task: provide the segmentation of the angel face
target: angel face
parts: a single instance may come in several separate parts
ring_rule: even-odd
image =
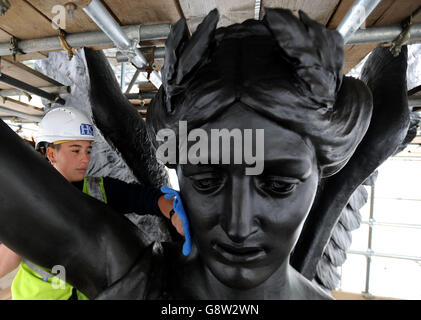
[[[267,279],[283,266],[288,265],[290,253],[296,243],[306,216],[313,202],[318,182],[318,174],[314,147],[299,135],[256,113],[238,101],[221,115],[201,128],[208,132],[212,129],[264,129],[264,171],[259,175],[245,175],[246,164],[195,165],[178,165],[178,173],[183,202],[189,216],[195,241],[202,259],[207,267],[217,279],[229,287],[245,289],[256,287]]]

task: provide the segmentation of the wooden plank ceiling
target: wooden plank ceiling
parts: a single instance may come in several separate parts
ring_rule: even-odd
[[[263,0],[263,8],[267,7],[270,8],[282,7],[283,8],[288,8],[298,15],[298,10],[304,11],[311,18],[315,20],[324,25],[326,25],[337,7],[340,0],[325,1],[323,0],[315,0],[311,1],[301,0],[296,1],[294,0]],[[264,14],[264,8],[260,14],[260,18],[262,18]]]
[[[219,11],[221,18],[218,26],[224,26],[253,18],[255,14],[255,0],[102,0],[120,25],[174,23],[182,17],[186,18],[189,29],[192,33],[209,11],[216,7]],[[55,5],[66,5],[70,0],[9,0],[11,7],[0,19],[0,43],[9,42],[11,36],[24,40],[48,37],[58,35],[58,31],[51,26],[57,12],[52,10]],[[264,7],[281,7],[288,8],[296,12],[303,10],[312,18],[332,29],[337,27],[352,4],[355,0],[262,0],[262,8],[260,12],[260,19],[264,14]],[[365,27],[382,26],[400,23],[421,5],[421,0],[383,0],[367,19]],[[10,57],[2,59],[1,68],[2,72],[37,87],[54,86],[60,86],[55,81],[32,70],[18,61],[40,59],[46,56],[39,53],[33,53],[26,55],[18,55],[16,63],[12,61]],[[82,10],[82,4],[88,2],[87,0],[72,1],[76,6],[76,10],[67,13],[65,31],[69,34],[98,30],[98,28]],[[345,72],[347,72],[367,55],[376,45],[353,45],[345,47],[345,55],[346,59]],[[6,85],[0,84],[0,89],[9,89]],[[6,107],[0,99],[0,105]]]
[[[104,0],[103,2],[121,25],[144,24],[175,23],[180,17],[184,15],[192,32],[211,9],[217,7],[221,15],[219,26],[223,26],[244,21],[254,17],[254,10],[255,0],[206,0],[201,1],[181,0]],[[68,0],[10,0],[11,7],[4,16],[0,16],[0,42],[9,42],[11,35],[23,40],[40,38],[57,35],[57,30],[52,28],[51,22],[56,14],[53,10],[54,5],[63,5],[69,2]],[[312,18],[331,28],[336,28],[350,7],[354,0],[262,0],[261,18],[264,13],[264,7],[281,7],[288,8],[294,11],[303,10]],[[399,23],[421,5],[421,0],[383,0],[368,18],[365,27],[376,26],[381,26]],[[80,6],[81,1],[72,1],[77,5],[77,9],[66,19],[66,33],[72,33],[98,30],[98,28],[82,10]],[[347,47],[347,65],[353,66],[367,54],[367,50],[359,50],[365,46],[357,45]],[[374,44],[367,47],[372,49]]]

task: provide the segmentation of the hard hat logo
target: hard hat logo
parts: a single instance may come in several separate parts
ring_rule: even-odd
[[[94,136],[94,130],[92,125],[88,124],[86,124],[82,123],[80,126],[80,133],[83,137],[85,135],[90,136]]]

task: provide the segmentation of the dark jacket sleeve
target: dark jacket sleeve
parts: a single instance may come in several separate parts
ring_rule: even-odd
[[[160,216],[162,214],[158,206],[158,198],[164,194],[159,189],[139,184],[130,184],[114,178],[104,177],[104,187],[107,198],[107,204],[117,211],[125,214],[126,213],[148,214]]]

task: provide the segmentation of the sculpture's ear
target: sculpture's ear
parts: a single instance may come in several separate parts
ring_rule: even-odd
[[[273,9],[267,8],[263,21],[272,33],[278,44],[281,50],[283,58],[289,62],[295,70],[297,76],[296,80],[304,89],[306,94],[319,105],[328,107],[332,107],[336,98],[336,94],[340,88],[343,75],[344,54],[343,49],[344,44],[343,39],[337,31],[327,29],[322,25],[312,20],[303,12],[299,11],[300,20],[294,16],[290,10],[282,9]]]
[[[163,84],[166,95],[166,104],[168,113],[172,111],[171,102],[172,97],[183,89],[183,79],[201,63],[205,58],[205,53],[209,46],[213,37],[219,18],[218,10],[214,8],[206,17],[198,27],[189,41],[185,19],[182,19],[175,24],[171,30],[166,43],[165,64],[163,68],[162,75]]]

